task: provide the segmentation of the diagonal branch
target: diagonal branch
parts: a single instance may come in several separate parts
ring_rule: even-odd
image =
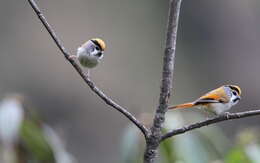
[[[106,95],[96,86],[94,82],[92,82],[88,76],[86,76],[80,67],[73,59],[69,58],[70,54],[69,53],[62,44],[60,40],[57,36],[52,28],[49,24],[37,5],[34,0],[28,0],[28,1],[38,17],[52,38],[66,59],[67,60],[71,63],[74,68],[94,93],[95,93],[107,104],[121,113],[137,126],[147,139],[149,132],[147,128],[129,112],[124,108],[115,102]]]
[[[159,105],[156,111],[153,123],[153,125],[151,128],[151,135],[147,140],[146,150],[144,156],[144,162],[147,163],[151,163],[155,162],[155,158],[157,154],[157,149],[159,145],[162,134],[162,124],[164,123],[165,119],[165,114],[168,108],[168,99],[169,99],[172,87],[173,80],[174,64],[176,47],[177,33],[180,8],[182,0],[169,0],[169,9],[167,29],[166,38],[166,45],[164,55],[163,64],[163,68],[161,86],[161,90],[160,94]]]
[[[206,126],[220,122],[234,119],[238,119],[247,117],[251,116],[260,115],[260,110],[251,110],[253,111],[249,111],[234,113],[226,113],[213,118],[208,119],[203,121],[191,124],[178,129],[175,129],[169,132],[162,136],[161,141],[163,141],[166,139],[176,135],[182,134],[188,131],[196,129],[202,127]]]

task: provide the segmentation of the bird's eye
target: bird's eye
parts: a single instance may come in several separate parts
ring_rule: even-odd
[[[234,91],[231,93],[235,96],[237,96],[237,92],[235,91]]]
[[[100,48],[98,47],[94,48],[98,51],[100,51]]]

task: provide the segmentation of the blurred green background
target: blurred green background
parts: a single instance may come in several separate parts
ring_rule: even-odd
[[[0,8],[0,19],[1,23],[0,38],[0,93],[1,97],[11,92],[18,92],[26,95],[48,123],[53,127],[61,130],[61,135],[65,138],[68,150],[81,162],[108,162],[114,163],[121,162],[119,155],[120,151],[120,141],[128,123],[125,117],[109,107],[90,90],[71,66],[66,61],[32,10],[27,1],[2,1]],[[103,61],[98,67],[91,70],[91,77],[102,90],[120,104],[136,115],[146,112],[154,112],[158,103],[166,24],[168,9],[168,1],[147,0],[45,0],[38,2],[44,14],[66,47],[71,53],[75,53],[77,47],[87,40],[94,37],[101,37],[106,41],[107,47]],[[195,1],[183,1],[180,17],[175,67],[175,73],[172,97],[170,103],[174,104],[193,100],[205,92],[224,84],[238,84],[242,89],[242,100],[232,111],[242,111],[252,109],[258,109],[259,103],[258,97],[260,78],[259,72],[260,48],[260,24],[259,20],[260,8],[260,0],[197,0]],[[228,138],[232,139],[238,131],[248,127],[258,127],[260,117],[253,117],[219,124]]]

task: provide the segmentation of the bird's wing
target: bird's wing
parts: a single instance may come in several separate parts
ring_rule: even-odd
[[[221,87],[219,88],[218,88],[202,96],[193,103],[198,104],[216,103],[227,103],[229,102],[229,98],[226,93],[224,89]]]

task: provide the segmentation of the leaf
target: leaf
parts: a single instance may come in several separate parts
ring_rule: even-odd
[[[24,121],[20,131],[21,135],[21,139],[22,143],[24,146],[24,148],[28,150],[35,159],[41,161],[50,163],[54,163],[55,161],[54,154],[50,146],[46,140],[46,139],[44,136],[43,132],[39,126],[31,121],[25,120]]]
[[[252,163],[244,151],[244,149],[242,147],[238,146],[234,148],[228,153],[228,154],[225,159],[225,163]]]

